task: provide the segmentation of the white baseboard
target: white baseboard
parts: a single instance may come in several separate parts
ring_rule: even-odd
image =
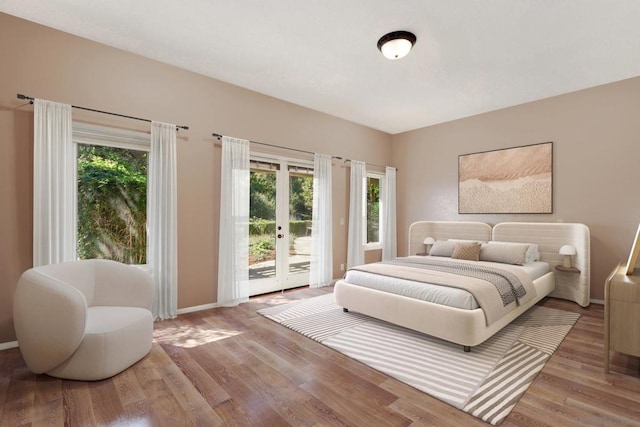
[[[18,347],[18,343],[17,341],[14,341],[10,342],[0,343],[0,351],[3,350],[14,348],[16,348]]]
[[[604,305],[604,300],[594,299],[590,299],[590,302],[596,304]]]
[[[219,307],[217,303],[209,303],[211,304],[207,304],[196,306],[188,307],[176,310],[178,315],[183,314],[195,312],[210,309]]]

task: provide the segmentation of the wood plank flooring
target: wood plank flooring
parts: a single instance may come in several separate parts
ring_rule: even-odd
[[[255,311],[264,307],[331,292],[331,288],[305,289],[262,296],[236,308],[221,308],[181,315],[177,319],[156,323],[154,343],[150,354],[131,368],[113,378],[97,382],[66,381],[32,373],[26,368],[18,349],[0,351],[0,425],[90,426],[94,425],[197,426],[289,426],[349,425],[360,426],[405,426],[409,425],[464,426],[485,425],[481,421],[364,365],[258,315]],[[580,313],[582,316],[502,426],[640,425],[640,362],[638,358],[614,354],[610,374],[603,373],[603,307],[597,304],[584,309],[571,302],[546,298],[541,305]]]

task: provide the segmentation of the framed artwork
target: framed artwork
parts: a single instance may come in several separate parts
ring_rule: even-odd
[[[458,210],[460,214],[552,214],[553,164],[553,142],[537,144],[483,152],[460,155],[458,169]]]
[[[626,275],[633,275],[634,270],[640,253],[640,226],[639,224],[632,246],[626,266]]]

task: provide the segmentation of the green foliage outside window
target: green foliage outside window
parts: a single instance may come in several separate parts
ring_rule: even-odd
[[[114,260],[129,264],[146,264],[147,152],[117,148],[78,144],[78,162],[77,166],[78,182],[78,255],[80,259],[100,258]]]
[[[250,265],[254,263],[274,259],[275,254],[276,216],[276,171],[250,170],[250,192],[249,233],[250,237],[249,244]],[[309,228],[312,218],[313,192],[313,175],[290,172],[289,179],[289,221],[288,226],[290,249],[293,249],[296,238],[309,235]],[[286,224],[280,224],[284,228]]]
[[[294,176],[296,175],[290,177],[290,218],[293,220],[306,220],[310,221],[312,218],[313,196],[313,177],[309,175]]]
[[[269,220],[275,220],[276,208],[276,177],[275,173],[250,171],[250,211],[249,216],[252,220],[256,219]]]
[[[379,236],[379,224],[380,214],[379,210],[380,206],[380,178],[368,177],[367,180],[367,243],[376,243],[380,241]]]
[[[256,171],[251,171],[250,176],[250,211],[249,215],[252,221],[267,220],[275,220],[276,204],[276,176],[275,172]],[[289,205],[290,219],[295,220],[312,220],[313,191],[313,177],[309,175],[299,175],[291,174],[290,181],[290,196]]]

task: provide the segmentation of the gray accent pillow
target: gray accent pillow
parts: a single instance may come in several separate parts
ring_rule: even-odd
[[[481,261],[486,261],[518,265],[523,265],[525,262],[528,245],[524,244],[503,244],[496,243],[492,244],[483,244],[480,253],[479,257]]]
[[[456,243],[447,241],[437,240],[432,246],[430,252],[429,250],[429,255],[434,256],[447,257],[451,257],[453,253]]]
[[[528,245],[527,251],[525,257],[525,263],[528,263],[540,260],[540,255],[539,250],[537,244],[530,243],[508,242],[493,241],[489,241],[488,244],[511,245]]]

